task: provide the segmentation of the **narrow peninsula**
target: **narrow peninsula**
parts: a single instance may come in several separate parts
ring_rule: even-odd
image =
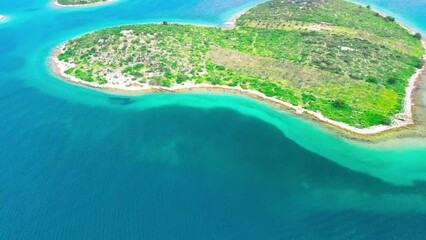
[[[170,23],[129,25],[99,30],[70,40],[56,48],[50,65],[57,75],[72,82],[102,89],[138,92],[158,90],[173,91],[193,89],[218,89],[246,94],[293,109],[298,113],[311,114],[320,120],[359,134],[372,134],[413,123],[411,109],[411,94],[416,80],[423,69],[425,49],[422,45],[422,36],[398,24],[393,17],[383,15],[374,11],[368,6],[363,6],[341,0],[272,0],[250,9],[236,19],[235,26],[231,29],[175,24]]]
[[[117,0],[52,0],[54,6],[63,7],[80,7],[91,6],[109,3],[116,1]]]

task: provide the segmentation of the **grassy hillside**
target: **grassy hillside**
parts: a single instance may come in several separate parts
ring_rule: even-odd
[[[206,82],[219,85],[236,86],[256,90],[270,96],[309,109],[322,112],[325,116],[360,128],[381,124],[389,124],[392,116],[401,111],[408,78],[422,65],[421,58],[423,51],[419,38],[397,24],[394,19],[381,16],[367,8],[339,0],[317,0],[291,1],[273,0],[253,8],[237,20],[237,28],[230,30],[174,24],[151,24],[124,26],[102,30],[68,41],[64,48],[64,52],[58,56],[59,60],[70,63],[71,67],[65,73],[90,82],[117,84],[124,81],[126,85],[159,85],[168,87],[188,81],[199,83]]]

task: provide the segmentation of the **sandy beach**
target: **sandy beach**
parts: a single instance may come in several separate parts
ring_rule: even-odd
[[[242,10],[234,14],[229,18],[228,19],[223,25],[225,29],[231,29],[235,28],[237,19],[242,15],[246,13],[252,8],[256,6],[257,5],[255,5]]]
[[[109,4],[113,3],[119,1],[117,0],[106,0],[106,1],[89,4],[85,4],[69,5],[65,5],[58,3],[58,0],[53,0],[52,3],[53,7],[60,8],[71,8],[86,7],[90,7],[102,5]]]

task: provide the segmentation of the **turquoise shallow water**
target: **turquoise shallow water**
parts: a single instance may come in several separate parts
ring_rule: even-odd
[[[421,33],[424,35],[426,34],[426,1],[424,0],[376,0],[358,0],[354,2],[366,5],[370,5],[374,8],[382,12],[393,16],[397,18],[400,22]]]
[[[252,100],[236,96],[204,94],[167,94],[136,96],[116,96],[68,84],[50,75],[46,63],[50,50],[62,41],[99,28],[123,24],[164,20],[219,25],[232,14],[257,2],[209,0],[175,1],[121,0],[118,4],[86,9],[53,9],[46,0],[5,0],[0,6],[0,12],[12,18],[0,26],[0,158],[0,239],[424,239],[426,216],[426,144],[423,139],[408,139],[375,145],[363,145],[343,140],[310,122],[270,108]],[[425,32],[425,1],[388,1],[370,0],[369,4],[398,16],[405,22]]]

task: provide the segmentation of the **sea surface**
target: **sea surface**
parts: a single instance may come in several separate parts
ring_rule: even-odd
[[[10,16],[9,21],[0,25],[0,239],[247,239],[376,239],[426,239],[426,143],[424,139],[404,139],[375,144],[361,144],[340,138],[321,126],[247,98],[222,94],[152,94],[140,96],[119,96],[73,85],[58,79],[50,73],[47,63],[50,51],[63,41],[96,29],[124,24],[169,21],[220,26],[233,14],[259,2],[247,0],[124,0],[105,6],[74,9],[60,9],[52,7],[47,0],[0,0],[0,14]],[[363,2],[392,15],[426,35],[426,0],[363,0]]]

